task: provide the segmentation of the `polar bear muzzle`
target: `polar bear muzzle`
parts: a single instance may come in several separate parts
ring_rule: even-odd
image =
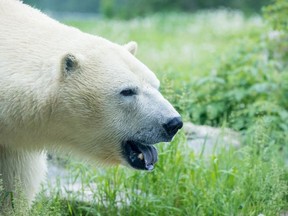
[[[155,147],[151,145],[143,144],[134,140],[128,140],[130,141],[123,142],[122,147],[123,151],[123,155],[129,165],[136,169],[144,170],[148,170],[149,171],[153,170],[154,166],[158,159],[158,155],[157,151]],[[166,123],[162,125],[166,133],[165,137],[162,138],[162,141],[167,141],[167,140],[171,141],[171,140],[177,132],[178,130],[182,128],[183,124],[183,123],[180,117],[174,117],[176,118],[169,119]]]

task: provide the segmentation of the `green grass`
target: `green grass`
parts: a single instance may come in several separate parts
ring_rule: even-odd
[[[261,213],[265,215],[278,215],[287,208],[287,184],[282,160],[279,156],[283,157],[274,147],[267,136],[265,126],[261,126],[253,132],[249,145],[238,150],[223,150],[218,154],[213,154],[209,156],[196,155],[190,150],[183,133],[179,134],[170,145],[161,144],[158,149],[160,153],[159,161],[154,171],[149,173],[131,170],[127,168],[120,167],[105,169],[94,169],[86,165],[74,162],[69,164],[71,175],[81,180],[86,187],[90,188],[94,195],[89,204],[82,195],[82,192],[71,194],[68,200],[63,198],[59,188],[54,188],[48,199],[40,194],[33,210],[46,208],[43,215],[50,211],[55,215],[144,215],[164,216],[169,215],[257,215]]]
[[[45,186],[42,192],[38,196],[31,211],[23,211],[22,215],[141,215],[161,216],[172,215],[250,215],[279,215],[286,212],[288,208],[287,170],[285,164],[285,151],[280,151],[275,147],[278,143],[269,135],[274,132],[269,128],[269,124],[264,119],[250,128],[242,148],[238,149],[222,150],[218,153],[207,156],[194,154],[187,144],[183,132],[178,135],[171,144],[158,144],[159,160],[153,172],[134,171],[124,167],[102,168],[96,169],[80,162],[70,161],[67,166],[70,173],[72,182],[80,180],[85,188],[90,188],[92,199],[88,202],[81,190],[77,193],[69,194],[68,198],[64,196],[60,188],[61,183],[56,187]],[[177,106],[186,99],[185,94],[179,96],[176,92],[182,92],[183,87],[192,83],[197,79],[213,72],[227,52],[233,50],[235,45],[244,38],[258,37],[266,28],[260,17],[245,18],[241,13],[223,10],[218,11],[206,11],[193,14],[160,14],[144,18],[127,21],[111,20],[102,19],[89,21],[70,21],[66,23],[75,26],[86,32],[99,35],[121,44],[134,40],[139,44],[138,58],[148,65],[160,78],[164,94]],[[183,108],[181,113],[185,118],[187,114]],[[186,94],[194,94],[188,90]]]

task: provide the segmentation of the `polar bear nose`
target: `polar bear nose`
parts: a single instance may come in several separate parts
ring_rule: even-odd
[[[172,137],[173,136],[177,133],[178,130],[182,128],[183,124],[183,123],[180,117],[177,117],[170,119],[167,123],[163,124],[163,126],[168,135]]]

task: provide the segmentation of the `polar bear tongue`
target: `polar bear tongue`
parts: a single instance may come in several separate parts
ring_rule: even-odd
[[[128,141],[125,146],[125,152],[128,162],[133,168],[138,169],[146,170],[150,171],[153,170],[154,166],[158,159],[158,156],[157,151],[155,147],[150,145],[143,145],[139,143]]]
[[[154,165],[157,161],[158,160],[158,156],[156,148],[154,146],[150,146],[140,145],[138,147],[141,152],[137,157],[145,163],[145,168],[148,170],[153,170],[154,166]],[[141,155],[142,153],[143,157]]]

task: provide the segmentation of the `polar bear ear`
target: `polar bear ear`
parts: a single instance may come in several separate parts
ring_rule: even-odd
[[[78,60],[77,59],[74,55],[70,54],[66,54],[62,59],[61,66],[61,70],[63,71],[63,75],[66,76],[68,76],[74,72],[79,66]]]
[[[131,54],[136,55],[138,45],[137,44],[135,41],[132,41],[124,45],[124,46]]]

